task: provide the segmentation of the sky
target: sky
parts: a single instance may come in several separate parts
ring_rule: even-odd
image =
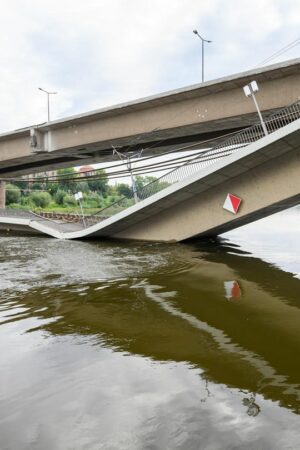
[[[201,42],[192,31],[196,28],[203,37],[214,41],[205,47],[205,79],[209,80],[253,68],[278,50],[300,37],[300,0],[67,0],[1,0],[0,31],[1,38],[0,53],[0,133],[43,122],[47,120],[46,95],[38,87],[59,92],[51,97],[51,118],[55,119],[201,82]],[[300,44],[270,62],[274,63],[300,56]]]

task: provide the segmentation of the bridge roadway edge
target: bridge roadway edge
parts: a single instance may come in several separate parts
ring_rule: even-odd
[[[222,78],[164,93],[131,102],[52,121],[50,123],[38,124],[18,130],[0,134],[0,173],[3,178],[41,172],[74,165],[91,164],[114,160],[111,143],[121,151],[139,148],[147,148],[148,155],[162,153],[169,150],[177,150],[183,145],[197,141],[201,142],[255,124],[258,118],[253,103],[244,95],[242,87],[253,79],[259,83],[260,89],[258,96],[260,108],[265,117],[293,102],[299,97],[300,65],[300,58],[273,65],[227,76]]]

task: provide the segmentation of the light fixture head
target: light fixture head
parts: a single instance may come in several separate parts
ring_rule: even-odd
[[[58,94],[58,92],[54,91],[52,91],[54,92],[48,91],[47,90],[40,87],[38,87],[38,89],[47,94]]]
[[[193,33],[197,35],[198,33],[199,32],[195,29],[194,31],[193,29]]]
[[[251,90],[249,86],[250,85],[247,85],[243,87],[244,93],[246,97],[250,97],[252,94]]]
[[[250,85],[253,92],[254,93],[258,92],[259,89],[256,81],[254,80],[252,81],[251,81]]]
[[[244,92],[246,96],[246,97],[250,97],[253,94],[257,92],[258,92],[259,89],[256,81],[254,80],[247,85],[243,87]]]

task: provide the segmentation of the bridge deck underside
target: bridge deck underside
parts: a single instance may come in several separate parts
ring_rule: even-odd
[[[203,142],[209,139],[213,140],[226,133],[235,131],[253,124],[257,119],[256,109],[252,101],[243,94],[243,86],[254,79],[258,82],[260,89],[256,96],[264,116],[293,103],[299,97],[300,59],[297,59],[233,75],[134,101],[29,127],[0,135],[0,173],[1,177],[34,173],[89,163],[96,163],[113,160],[112,146],[117,147],[119,151],[134,150],[145,148],[148,155],[174,150],[186,144],[199,142],[198,148],[214,146],[214,140],[208,145]]]
[[[112,141],[114,146],[121,153],[131,151],[135,152],[143,149],[143,156],[159,155],[171,151],[177,152],[184,151],[184,146],[193,145],[192,149],[201,149],[215,146],[228,138],[229,134],[234,133],[257,122],[257,113],[251,113],[240,116],[214,121],[212,123],[188,125],[171,129],[166,129],[152,133],[146,133],[145,135],[129,136],[112,140],[76,146],[46,153],[32,152],[24,157],[9,159],[0,162],[0,176],[9,177],[54,170],[61,167],[67,167],[86,164],[93,164],[103,162],[109,162],[115,160],[112,149]],[[277,111],[278,107],[263,113],[265,118]],[[29,143],[29,136],[27,140]]]

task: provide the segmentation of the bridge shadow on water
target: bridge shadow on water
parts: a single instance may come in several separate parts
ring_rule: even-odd
[[[126,244],[129,254],[133,248],[146,258],[142,263],[145,268],[135,275],[93,281],[60,283],[60,274],[44,276],[42,286],[33,286],[26,291],[7,295],[7,309],[13,307],[22,312],[5,316],[5,302],[2,303],[2,324],[28,319],[35,319],[26,332],[44,331],[45,335],[60,336],[79,336],[93,339],[93,345],[103,346],[117,352],[145,357],[162,362],[184,362],[193,367],[201,369],[201,376],[206,384],[208,397],[210,383],[222,384],[245,392],[243,403],[249,415],[258,415],[260,408],[256,401],[257,393],[299,414],[300,409],[299,388],[300,383],[299,336],[300,314],[299,279],[244,251],[225,240],[219,239],[172,246],[156,244]],[[94,251],[105,246],[115,247],[117,256],[120,244],[111,242],[104,244],[89,241],[83,244],[86,250]],[[147,263],[158,256],[162,257],[163,264],[150,268]]]

